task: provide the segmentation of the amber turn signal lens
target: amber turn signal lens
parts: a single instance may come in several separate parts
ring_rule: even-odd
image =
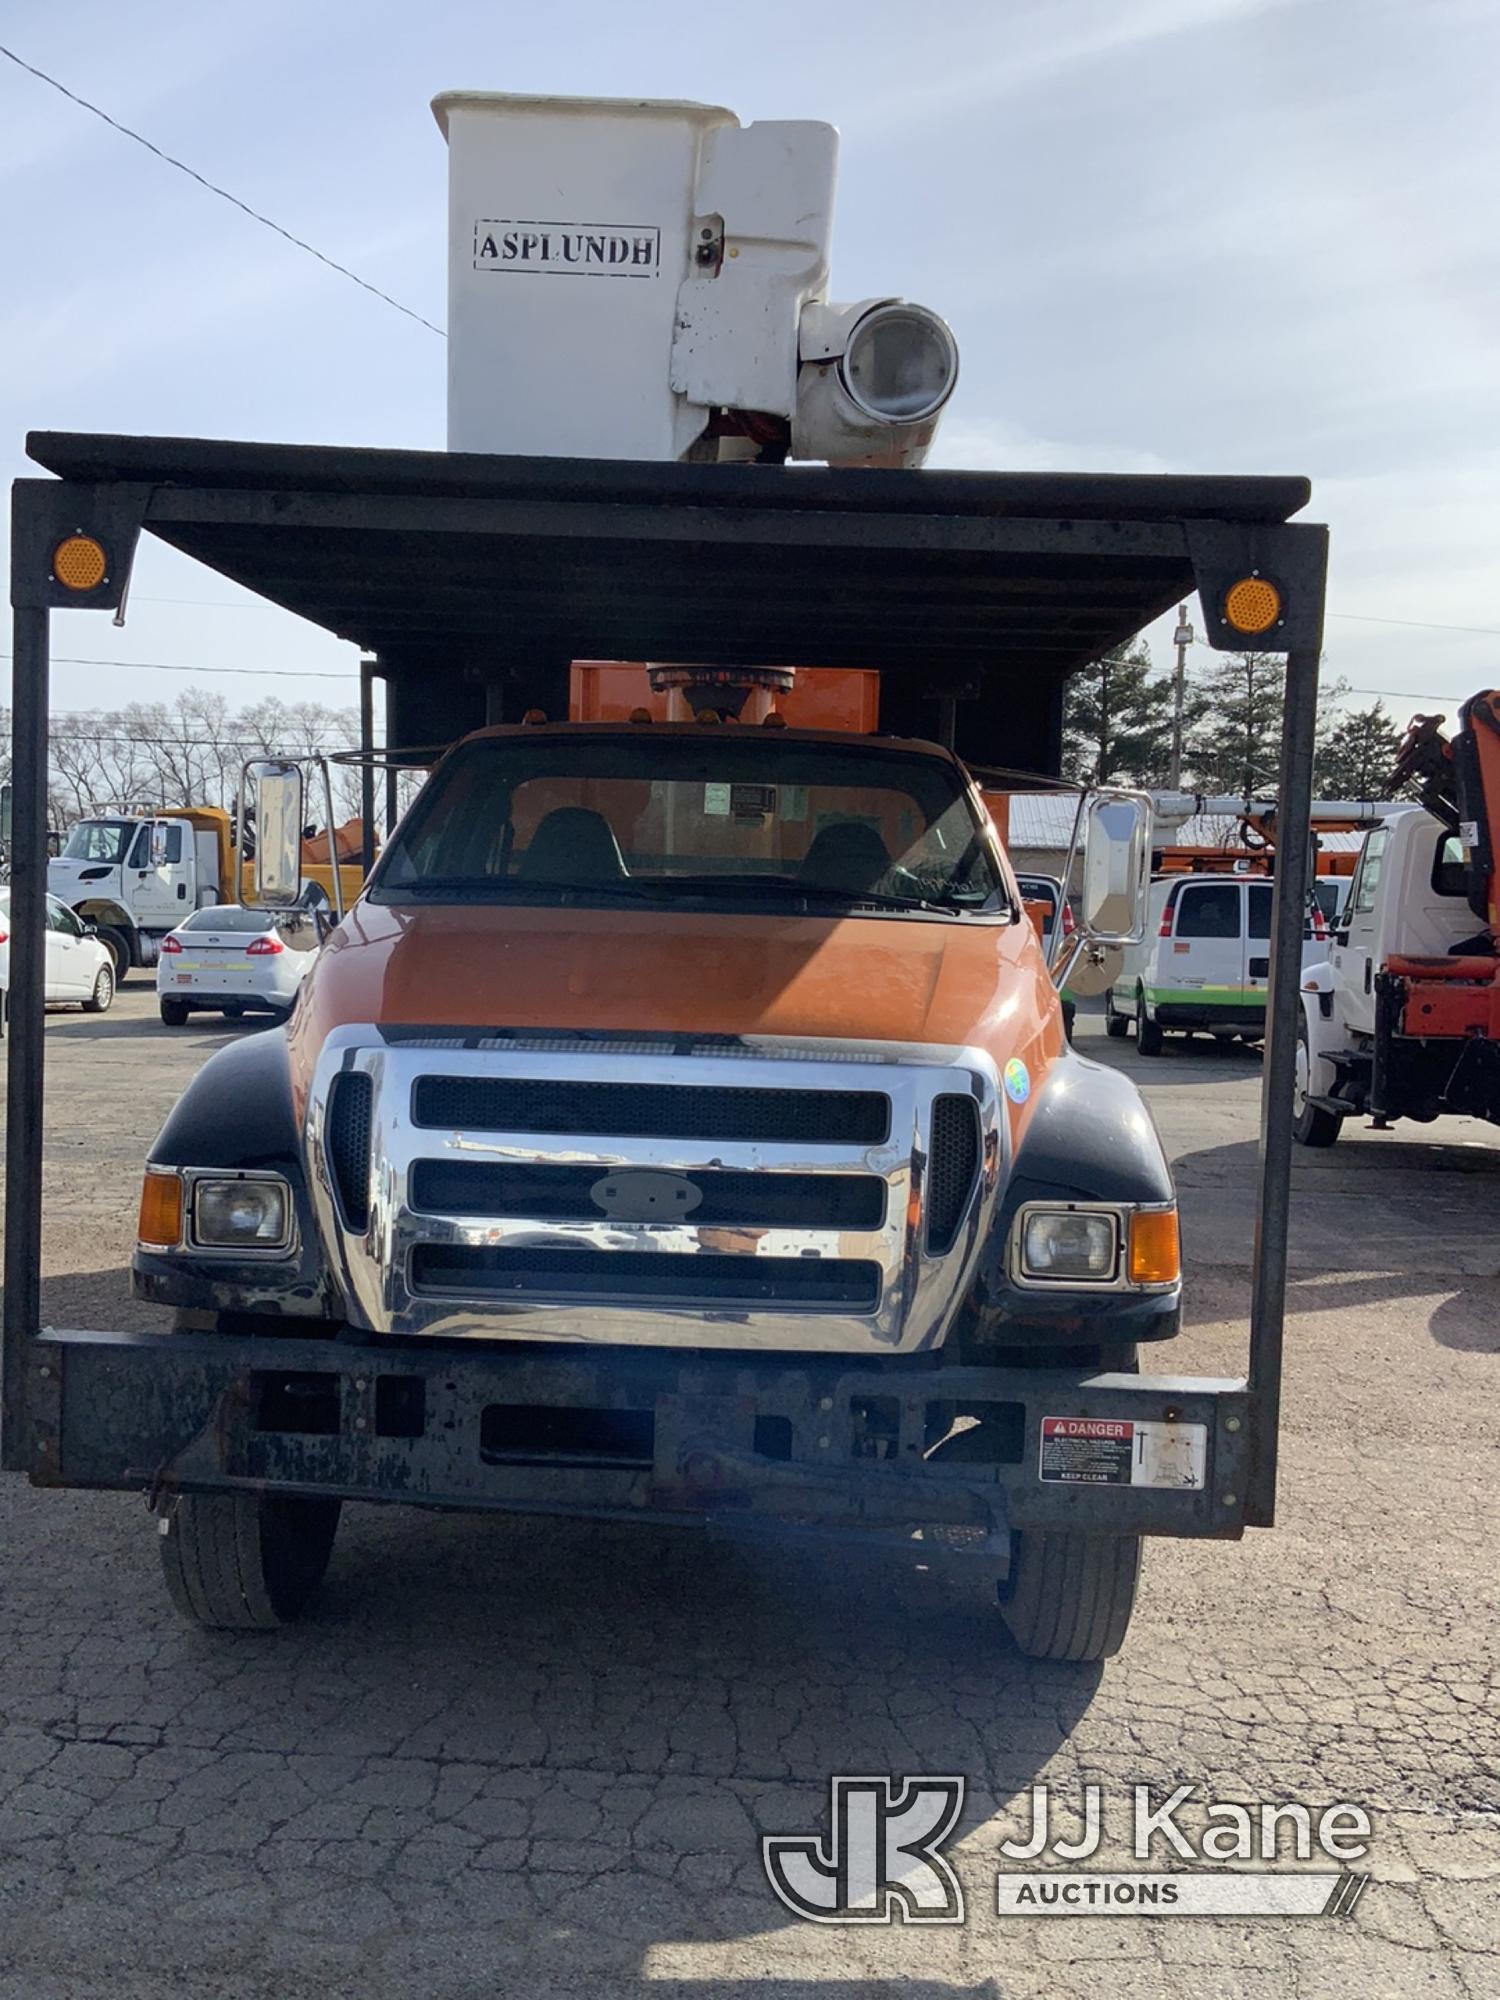
[[[183,1215],[183,1182],[176,1173],[147,1170],[143,1182],[138,1227],[138,1240],[143,1246],[157,1248],[174,1248],[181,1242]]]
[[[68,590],[85,593],[95,589],[107,578],[108,564],[105,549],[95,538],[83,534],[71,534],[58,543],[52,554],[52,574],[57,582]]]
[[[1272,628],[1281,617],[1282,605],[1281,594],[1275,585],[1264,577],[1252,576],[1239,580],[1230,587],[1224,601],[1224,619],[1234,630],[1248,634],[1261,634]]]
[[[1129,1240],[1129,1280],[1135,1284],[1164,1284],[1174,1282],[1180,1277],[1180,1252],[1178,1218],[1176,1208],[1137,1212],[1130,1217]]]

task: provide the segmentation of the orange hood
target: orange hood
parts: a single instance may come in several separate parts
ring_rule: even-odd
[[[1031,923],[1005,926],[862,917],[836,918],[481,906],[393,907],[360,902],[324,948],[304,987],[292,1037],[299,1095],[326,1036],[341,1026],[364,1023],[819,1037],[983,1045],[1001,1063],[1016,1054],[1038,1066],[1061,1046],[1060,1022]]]

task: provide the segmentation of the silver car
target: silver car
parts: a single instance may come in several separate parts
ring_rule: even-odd
[[[196,911],[162,941],[156,980],[162,1022],[169,1026],[184,1026],[193,1011],[213,1011],[235,1020],[249,1013],[269,1014],[280,1022],[288,1018],[322,935],[320,919],[312,912],[271,911],[232,905],[212,905]]]

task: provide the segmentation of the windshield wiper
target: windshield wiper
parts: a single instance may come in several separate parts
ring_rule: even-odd
[[[822,885],[798,884],[792,892],[809,900],[832,900],[851,907],[863,906],[896,910],[918,910],[931,913],[950,914],[972,912],[982,908],[982,904],[933,899],[919,896],[900,896],[872,890],[844,890]]]
[[[745,894],[802,902],[833,901],[845,907],[859,906],[947,914],[969,912],[982,908],[982,903],[966,903],[915,896],[902,896],[871,889],[847,890],[832,886],[773,877],[761,878],[734,877],[721,880],[694,877],[691,893],[702,896]]]

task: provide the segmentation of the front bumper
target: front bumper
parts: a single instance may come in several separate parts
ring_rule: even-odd
[[[636,1352],[577,1353],[413,1342],[380,1345],[46,1330],[30,1344],[29,1468],[35,1483],[145,1490],[159,1509],[175,1491],[274,1490],[444,1507],[654,1521],[743,1534],[818,1534],[982,1556],[1004,1569],[1012,1529],[1071,1529],[1094,1534],[1236,1537],[1242,1530],[1254,1445],[1242,1382],[898,1363],[872,1365]],[[922,1454],[957,1414],[983,1414],[999,1442],[994,1463],[934,1461]],[[1142,1483],[1123,1425],[1192,1444],[1165,1483]],[[1043,1433],[1050,1425],[1109,1434],[1103,1458],[1061,1454]]]
[[[1266,1014],[1265,1002],[1239,1003],[1212,1001],[1173,1000],[1157,1002],[1152,1018],[1162,1027],[1234,1030],[1259,1034],[1264,1031]]]

